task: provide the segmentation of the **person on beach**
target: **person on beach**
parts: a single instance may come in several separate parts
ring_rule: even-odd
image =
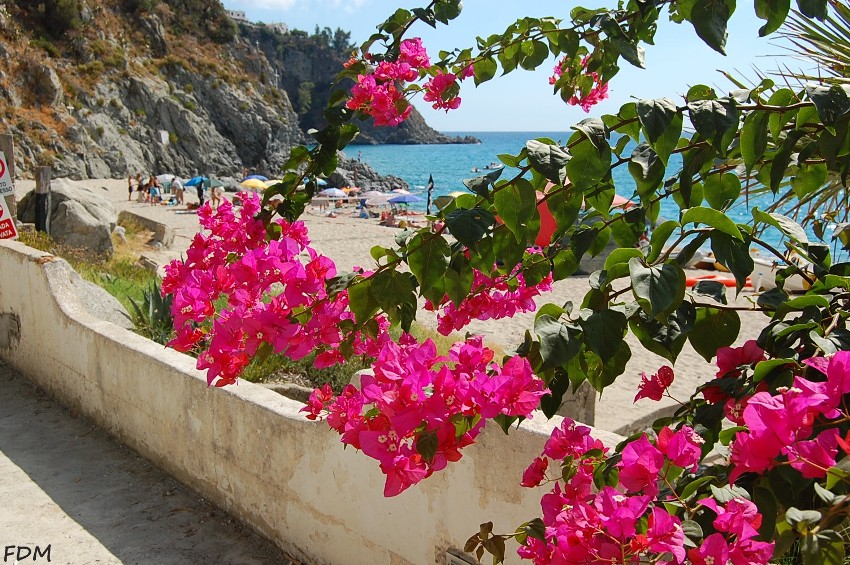
[[[175,176],[172,181],[171,186],[172,191],[175,197],[177,204],[184,204],[184,188],[181,181],[180,181],[179,177]]]
[[[210,204],[213,209],[217,209],[221,203],[222,199],[223,191],[222,187],[216,187],[210,189]]]
[[[134,190],[134,188],[138,185],[135,185],[135,180],[131,173],[128,176],[128,202],[132,200],[132,194]]]
[[[199,209],[202,205],[203,207],[204,199],[204,183],[203,179],[198,183],[197,188],[197,194],[199,202]]]

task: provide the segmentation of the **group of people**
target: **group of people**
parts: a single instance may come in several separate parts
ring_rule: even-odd
[[[137,192],[137,202],[155,205],[164,202],[166,193],[170,193],[168,200],[169,203],[178,204],[184,204],[184,188],[179,178],[175,176],[172,181],[163,184],[155,175],[151,174],[143,181],[142,173],[138,173],[135,177],[128,175],[128,201],[132,200],[133,192]]]
[[[166,201],[165,194],[169,193],[168,203],[173,204],[184,204],[184,187],[179,177],[174,176],[172,180],[163,184],[160,179],[151,173],[143,183],[143,176],[139,172],[135,177],[128,175],[128,201],[132,200],[133,192],[137,192],[137,202],[155,205]],[[204,187],[199,187],[199,199],[203,203],[202,191]]]

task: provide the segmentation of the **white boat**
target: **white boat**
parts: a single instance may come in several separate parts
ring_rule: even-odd
[[[776,275],[778,270],[787,266],[779,262],[759,257],[753,257],[754,269],[750,277],[752,283],[752,287],[755,292],[762,292],[776,288]],[[804,292],[810,288],[809,282],[800,275],[796,273],[786,279],[782,288],[787,292]],[[805,270],[805,261],[796,261],[792,258],[794,262]]]

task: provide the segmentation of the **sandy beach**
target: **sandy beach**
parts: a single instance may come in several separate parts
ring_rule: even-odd
[[[381,227],[376,219],[358,219],[353,208],[341,209],[334,218],[319,215],[318,209],[309,209],[303,218],[307,226],[315,248],[335,261],[341,273],[355,266],[371,267],[374,263],[369,250],[376,245],[392,246],[398,228]],[[673,400],[667,399],[657,402],[646,399],[633,403],[641,372],[653,373],[668,361],[645,350],[633,336],[626,338],[633,354],[625,372],[614,385],[607,388],[597,401],[595,426],[610,431],[622,431],[633,422],[648,419],[661,409],[675,405]],[[174,243],[170,248],[153,250],[145,255],[161,266],[185,253],[199,226],[196,214],[186,211],[185,206],[154,206],[127,200],[127,179],[94,179],[81,182],[110,200],[118,211],[127,210],[173,227],[176,235]],[[670,391],[674,397],[685,401],[697,385],[712,378],[716,370],[686,344],[674,367],[676,377]],[[484,335],[487,340],[509,350],[521,342],[524,332],[533,326],[534,313],[526,313],[510,319],[483,322],[475,321],[466,330],[472,333]],[[553,291],[538,298],[537,305],[550,302],[562,305],[569,300],[579,305],[589,287],[587,276],[575,276],[556,283]],[[757,312],[741,312],[741,331],[737,344],[755,338],[765,322],[764,315]],[[16,193],[18,200],[34,188],[34,181],[16,180]],[[418,321],[435,328],[436,320],[432,313],[421,311]],[[187,192],[186,202],[197,202],[193,192]],[[746,290],[738,299],[741,304],[747,304]]]

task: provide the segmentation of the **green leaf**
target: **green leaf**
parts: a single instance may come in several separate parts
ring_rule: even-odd
[[[723,265],[732,273],[736,280],[737,291],[740,292],[745,285],[747,278],[754,270],[754,262],[749,250],[747,242],[742,240],[734,239],[726,234],[719,232],[713,232],[711,235],[711,246],[718,262]]]
[[[696,310],[690,302],[683,302],[667,319],[665,324],[647,316],[642,310],[638,318],[630,321],[630,327],[643,346],[648,350],[674,363],[687,340],[687,334],[692,329],[696,316]]]
[[[730,173],[725,173],[721,175],[717,174],[709,175],[705,180],[703,186],[705,199],[712,208],[719,210],[728,209],[739,198],[741,191],[741,182],[737,175]]]
[[[658,319],[665,317],[679,306],[684,295],[686,279],[684,272],[678,265],[667,263],[650,267],[645,266],[640,258],[633,258],[628,261],[633,294],[644,311],[651,317]]]
[[[549,368],[558,367],[565,364],[581,350],[581,342],[571,338],[568,326],[549,315],[541,315],[535,322],[534,328],[540,343],[540,354],[543,361],[542,370]]]
[[[643,258],[643,254],[639,249],[633,248],[618,248],[613,250],[604,263],[604,270],[609,271],[617,265],[620,264],[627,264],[631,258]]]
[[[690,539],[691,541],[698,542],[703,539],[703,531],[700,525],[696,521],[690,520],[683,520],[681,524],[684,535]]]
[[[734,221],[720,211],[705,207],[699,206],[687,210],[683,213],[681,222],[683,226],[689,223],[700,224],[704,224],[712,227],[719,231],[739,240],[743,241],[743,237]]]
[[[797,0],[797,4],[800,11],[804,16],[811,18],[816,18],[822,21],[826,19],[827,15],[827,0]]]
[[[802,163],[798,163],[796,175],[791,178],[791,185],[792,189],[799,199],[804,199],[813,193],[826,183],[828,176],[828,169],[826,165],[821,163],[810,164]]]
[[[815,104],[820,118],[824,125],[828,127],[835,126],[839,118],[850,111],[850,99],[846,90],[841,86],[837,85],[827,86],[811,84],[806,86],[806,92],[810,100]]]
[[[623,341],[627,328],[627,319],[622,313],[612,310],[605,310],[598,312],[594,312],[585,319],[580,320],[580,324],[584,333],[584,344],[604,362],[609,360],[617,353],[616,346]]]
[[[668,220],[653,229],[650,241],[650,246],[651,250],[645,261],[652,263],[658,259],[673,232],[682,226],[676,220]]]
[[[527,237],[528,223],[537,213],[536,202],[536,192],[529,181],[521,178],[514,183],[500,187],[494,194],[494,202],[498,215],[504,223],[516,237],[517,241],[525,241]]]
[[[448,267],[448,261],[451,251],[446,241],[441,237],[430,234],[417,234],[411,241],[409,247],[411,251],[408,256],[408,264],[411,270],[418,280],[420,287],[420,293],[424,294],[441,282]]]
[[[700,296],[707,297],[720,304],[727,304],[726,286],[722,282],[710,280],[699,280],[692,288],[692,293],[696,296]]]
[[[528,152],[528,158],[531,166],[549,180],[558,185],[563,185],[566,179],[566,171],[565,167],[570,159],[570,155],[563,149],[557,145],[544,143],[537,140],[530,140],[526,142],[526,148]]]
[[[490,80],[495,77],[498,68],[496,61],[493,57],[484,57],[476,61],[473,66],[474,74],[474,81],[476,86],[480,85],[480,84]]]
[[[735,0],[697,0],[692,7],[689,19],[698,35],[703,41],[713,49],[724,55],[727,35],[727,23],[735,9]]]
[[[738,112],[735,100],[730,97],[713,100],[700,100],[688,103],[688,108],[692,124],[698,133],[704,137],[722,156],[726,155],[727,149],[731,143],[737,130],[738,122]]]
[[[648,143],[640,143],[632,152],[628,167],[629,171],[636,183],[637,187],[637,191],[639,195],[648,195],[653,193],[656,189],[660,187],[663,181],[665,171],[665,167],[658,155]]]
[[[670,155],[677,145],[682,129],[682,116],[677,111],[676,105],[671,99],[664,98],[655,100],[640,100],[637,104],[638,117],[647,139],[665,166],[666,166]]]
[[[785,235],[794,241],[800,243],[809,243],[808,237],[803,228],[795,221],[789,217],[778,213],[767,213],[760,211],[757,207],[753,209],[752,215],[755,221],[768,224],[778,229]]]
[[[585,193],[600,183],[608,173],[611,165],[611,149],[604,137],[599,148],[594,145],[595,136],[588,137],[584,129],[580,132],[573,135],[570,140],[570,151],[571,157],[566,164],[566,174],[572,184],[578,191]],[[591,142],[581,141],[582,136],[586,137]]]
[[[423,458],[426,462],[431,462],[436,454],[439,443],[436,431],[429,431],[421,433],[417,436],[415,445],[417,451]]]
[[[526,70],[534,70],[544,62],[549,55],[549,50],[547,46],[544,42],[537,40],[532,41],[526,41],[522,43],[521,48],[522,55],[520,59],[520,66]]]
[[[710,362],[720,348],[732,345],[739,334],[740,328],[740,319],[737,312],[729,310],[720,310],[712,308],[700,307],[697,312],[693,328],[687,337],[692,346],[706,361]]]
[[[586,377],[595,390],[601,392],[616,380],[616,378],[624,372],[628,361],[631,357],[631,351],[626,341],[620,341],[615,348],[611,345],[612,351],[607,356],[607,360],[603,360],[592,351],[585,351],[584,356],[578,355],[570,363],[571,368],[576,359],[581,359]]]
[[[488,231],[495,224],[495,218],[492,213],[485,209],[480,207],[475,207],[471,209],[462,209],[454,210],[446,215],[446,225],[453,236],[464,245],[468,247],[473,247]],[[412,242],[408,247],[414,247]],[[447,244],[443,243],[447,249]]]
[[[759,36],[763,37],[772,33],[778,29],[785,20],[790,9],[790,0],[755,0],[755,13],[759,18],[767,21],[767,23],[759,29]]]
[[[775,154],[772,162],[770,165],[770,177],[769,187],[772,192],[776,193],[784,179],[788,176],[788,169],[797,141],[805,135],[805,132],[801,130],[791,130],[787,135],[780,147]]]
[[[348,289],[349,302],[351,311],[354,313],[355,319],[358,324],[365,324],[378,310],[379,306],[370,292],[371,279],[359,279],[355,284],[351,284]]]
[[[740,148],[747,174],[751,171],[756,163],[764,156],[767,147],[768,139],[768,135],[769,113],[762,111],[753,111],[745,118],[740,137]]]

